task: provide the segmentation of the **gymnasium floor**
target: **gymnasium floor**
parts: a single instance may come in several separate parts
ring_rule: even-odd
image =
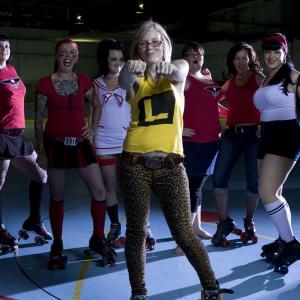
[[[50,248],[50,244],[42,246],[35,246],[32,236],[28,241],[21,240],[16,260],[13,254],[0,255],[0,299],[37,300],[48,300],[52,299],[71,300],[129,300],[130,290],[123,249],[118,250],[117,265],[113,267],[98,267],[96,259],[88,260],[82,255],[87,246],[92,226],[90,215],[89,196],[86,188],[80,180],[77,174],[72,171],[68,174],[68,181],[66,186],[65,217],[63,235],[65,252],[69,260],[66,269],[50,272],[46,267]],[[260,204],[258,208],[255,220],[259,239],[256,245],[248,244],[244,247],[237,236],[230,235],[231,245],[227,248],[214,248],[209,241],[204,241],[208,251],[214,271],[222,287],[234,289],[234,295],[226,295],[224,299],[259,299],[264,300],[285,299],[300,299],[300,261],[292,265],[288,274],[284,276],[273,272],[272,267],[260,258],[260,249],[263,244],[268,243],[276,238],[275,230]],[[158,243],[155,250],[147,253],[147,281],[150,300],[170,300],[174,299],[199,300],[201,288],[196,274],[184,256],[176,257],[173,253],[175,245],[159,208],[157,201],[153,199],[151,207],[151,227],[156,236]],[[28,205],[27,190],[28,179],[11,168],[8,175],[6,184],[2,192],[3,210],[5,223],[10,232],[16,235],[28,213]],[[242,165],[241,161],[234,172],[231,184],[232,191],[230,207],[231,215],[241,227],[245,211],[244,198],[245,197]],[[297,165],[286,184],[285,194],[289,202],[292,211],[295,234],[300,238],[300,205],[299,201],[300,189],[300,171]],[[216,229],[215,221],[209,223],[208,212],[216,211],[211,189],[211,182],[208,182],[204,192],[204,202],[203,206],[205,223],[204,228],[213,233]],[[49,228],[48,209],[48,191],[44,193],[43,213],[45,225]],[[20,270],[17,262],[29,278],[53,295],[48,295],[41,289],[36,287]],[[121,199],[121,207],[122,233],[124,234],[125,220]],[[107,220],[106,229],[110,226]]]

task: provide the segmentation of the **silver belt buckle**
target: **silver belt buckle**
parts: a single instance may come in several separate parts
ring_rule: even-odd
[[[67,146],[77,146],[77,138],[75,137],[65,137],[64,140],[64,145]]]

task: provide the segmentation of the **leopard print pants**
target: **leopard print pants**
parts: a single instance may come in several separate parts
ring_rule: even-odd
[[[211,267],[206,249],[203,243],[195,237],[192,230],[190,212],[190,203],[188,185],[188,181],[184,167],[182,163],[170,168],[151,170],[145,168],[141,165],[136,164],[134,165],[121,161],[120,166],[120,181],[124,196],[124,202],[127,221],[125,252],[126,261],[129,274],[129,278],[132,289],[132,295],[147,295],[145,279],[145,257],[146,259],[145,247],[146,231],[150,206],[151,192],[152,190],[157,197],[171,232],[176,242],[181,248],[199,276],[203,288],[214,287],[216,283],[215,277]]]

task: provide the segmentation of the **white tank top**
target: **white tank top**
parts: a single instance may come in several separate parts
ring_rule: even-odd
[[[254,103],[256,107],[261,113],[261,121],[266,122],[271,121],[296,119],[296,110],[295,93],[289,91],[287,95],[283,92],[282,82],[277,84],[264,87],[260,87],[254,94]]]
[[[103,80],[103,76],[101,76],[94,80],[99,87],[98,92],[98,99],[101,106],[101,114],[96,132],[94,144],[97,154],[100,155],[116,154],[122,152],[123,143],[126,136],[131,118],[131,106],[126,100],[126,91],[121,88],[117,88],[113,91],[109,90]]]

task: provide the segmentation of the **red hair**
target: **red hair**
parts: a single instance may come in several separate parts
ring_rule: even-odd
[[[57,42],[55,48],[55,53],[57,53],[59,47],[64,44],[72,44],[76,45],[76,47],[79,54],[79,47],[77,43],[71,39],[66,38],[64,39],[63,39]]]

